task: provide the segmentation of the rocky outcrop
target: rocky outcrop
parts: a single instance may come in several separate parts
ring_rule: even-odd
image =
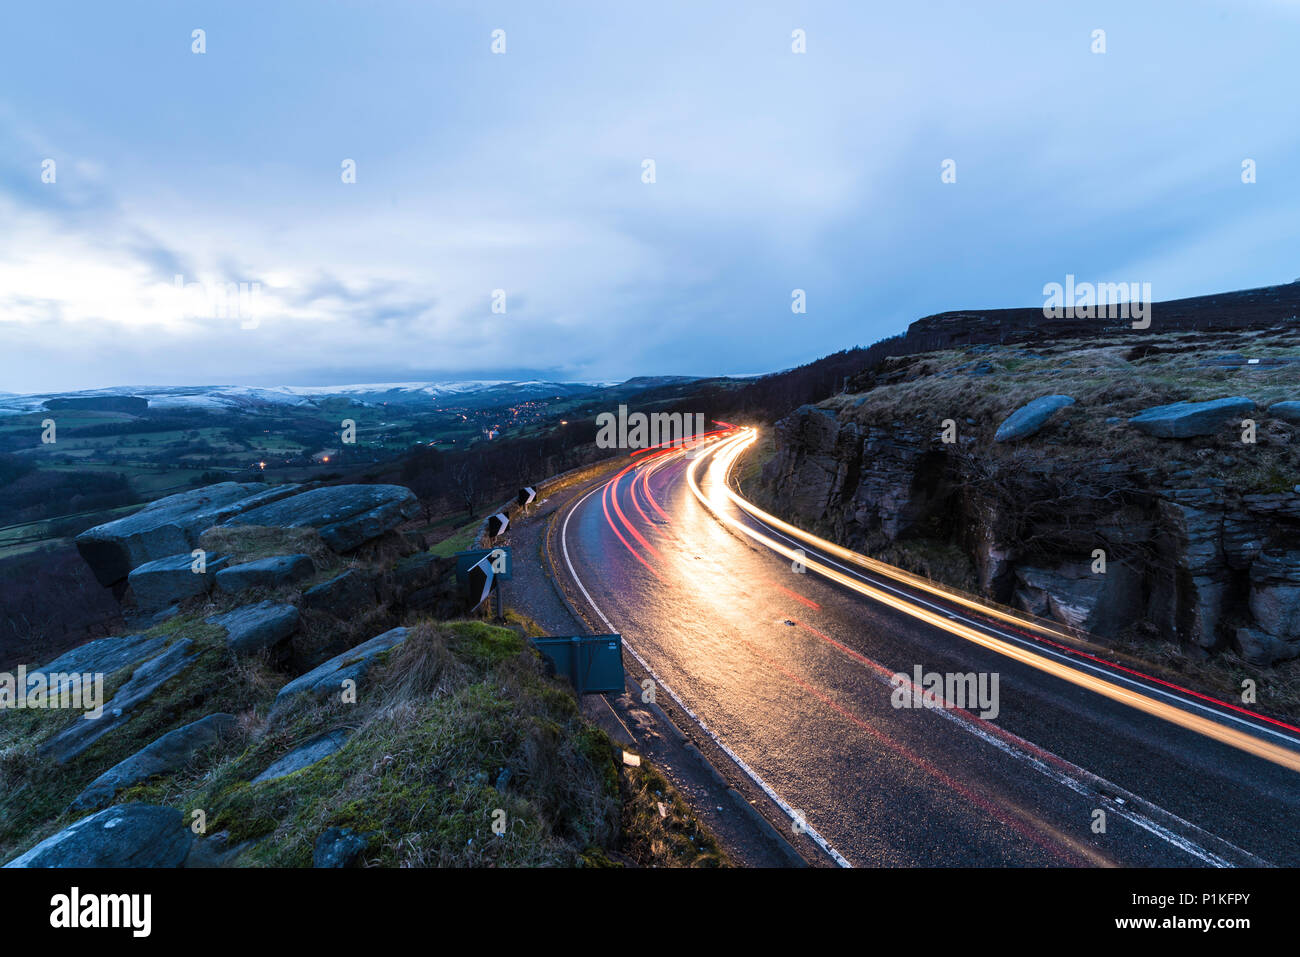
[[[12,868],[124,868],[180,867],[185,861],[194,838],[178,809],[142,804],[124,804],[110,807],[78,821],[47,839],[4,866]]]
[[[197,548],[200,535],[210,527],[243,525],[318,529],[323,540],[336,552],[348,552],[392,530],[419,512],[419,501],[408,488],[390,485],[348,485],[317,487],[290,484],[268,488],[264,484],[226,482],[169,496],[151,503],[130,516],[84,531],[75,541],[80,552],[103,586],[118,585],[137,567],[159,559],[169,559]]]
[[[1136,461],[1107,459],[1103,450],[1088,464],[1059,468],[1046,444],[1032,454],[1023,451],[1039,439],[997,446],[976,442],[969,427],[956,444],[944,445],[938,433],[901,422],[858,421],[854,405],[845,404],[843,413],[806,405],[776,425],[777,454],[765,464],[761,480],[778,513],[867,554],[942,544],[968,555],[978,587],[986,597],[1103,637],[1131,629],[1215,651],[1232,648],[1261,665],[1300,656],[1300,496],[1287,479],[1283,491],[1243,493],[1212,477],[1198,487],[1182,487],[1192,472],[1167,478]],[[1171,433],[1225,424],[1242,406],[1216,404],[1212,415],[1173,413]]]
[[[209,617],[205,622],[224,628],[227,634],[227,647],[236,655],[247,656],[273,647],[289,637],[298,627],[300,618],[297,608],[290,604],[266,601],[255,604],[243,606],[226,613]]]
[[[112,585],[126,578],[133,569],[147,562],[189,552],[196,547],[199,535],[208,528],[221,523],[242,511],[295,494],[302,486],[288,485],[269,488],[262,484],[226,482],[169,496],[150,503],[132,515],[89,529],[76,537],[76,546],[102,585]]]
[[[1215,434],[1224,428],[1225,424],[1250,412],[1255,408],[1255,401],[1245,397],[1230,397],[1202,402],[1179,402],[1150,408],[1129,419],[1130,425],[1150,435],[1165,438],[1188,438]]]
[[[71,806],[75,810],[86,810],[112,801],[118,791],[144,781],[155,775],[171,773],[183,767],[200,751],[219,742],[223,735],[228,734],[237,722],[231,714],[216,713],[166,733],[98,777],[73,800]]]

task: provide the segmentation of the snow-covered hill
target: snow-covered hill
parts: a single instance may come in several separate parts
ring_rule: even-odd
[[[448,405],[484,407],[531,399],[570,397],[591,393],[615,383],[588,383],[494,380],[468,380],[444,382],[373,383],[330,386],[280,386],[263,388],[244,386],[125,386],[85,391],[26,395],[0,392],[0,416],[43,411],[51,399],[135,396],[148,399],[150,409],[258,410],[279,407],[314,407],[332,399],[343,399],[365,405],[393,404],[436,407]]]

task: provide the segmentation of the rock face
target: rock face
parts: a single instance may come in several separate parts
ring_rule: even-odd
[[[237,655],[250,655],[272,647],[288,637],[297,629],[300,618],[297,608],[292,605],[266,601],[240,607],[230,612],[205,619],[207,623],[223,627],[227,633],[227,647]]]
[[[191,654],[192,642],[188,639],[178,639],[163,652],[136,668],[129,679],[117,691],[112,699],[103,705],[103,713],[97,718],[81,717],[66,729],[41,746],[40,754],[60,763],[66,763],[82,753],[105,734],[128,721],[135,707],[146,700],[167,682],[181,673],[197,658],[197,654]]]
[[[277,760],[264,771],[253,779],[253,783],[279,779],[311,765],[337,752],[346,742],[349,734],[346,730],[338,729],[317,736],[290,751],[289,753]]]
[[[205,560],[203,573],[194,571],[194,559],[189,551],[147,562],[132,570],[127,578],[139,609],[146,611],[157,611],[188,598],[207,593],[212,586],[214,575],[229,563],[226,556],[210,556]]]
[[[166,733],[130,757],[111,768],[96,779],[73,800],[71,807],[76,810],[84,810],[111,802],[118,791],[144,781],[155,775],[169,773],[184,767],[197,752],[216,743],[236,725],[236,719],[232,714],[216,713]]]
[[[1050,452],[1025,461],[963,437],[956,446],[942,446],[938,436],[898,421],[882,426],[842,420],[830,410],[805,406],[775,425],[777,453],[763,468],[763,478],[780,514],[852,548],[872,554],[941,544],[968,558],[977,587],[988,598],[1106,637],[1138,624],[1148,634],[1214,651],[1234,648],[1259,664],[1300,656],[1300,488],[1249,494],[1233,492],[1222,482],[1199,488],[1174,487],[1142,463],[1107,459],[1103,453],[1083,467],[1057,468]],[[1231,421],[1220,404],[1209,420],[1220,430]],[[1097,549],[1105,554],[1104,572],[1093,570]]]
[[[1150,408],[1129,419],[1129,424],[1150,435],[1165,438],[1184,438],[1212,435],[1220,431],[1229,420],[1242,416],[1255,408],[1255,401],[1244,397],[1231,397],[1203,402],[1181,402]]]
[[[185,825],[181,811],[172,808],[140,804],[125,804],[113,806],[76,822],[37,845],[4,866],[14,868],[40,867],[45,868],[121,868],[180,867],[185,860],[194,837]]]
[[[1014,412],[1001,423],[995,434],[995,441],[1002,442],[1013,441],[1029,437],[1041,429],[1054,414],[1060,409],[1074,404],[1075,400],[1068,395],[1048,395],[1033,400]]]
[[[1249,607],[1258,633],[1251,636],[1250,649],[1243,648],[1249,659],[1262,664],[1270,664],[1300,655],[1300,550],[1260,555],[1250,566],[1250,588]]]
[[[215,575],[217,587],[227,593],[234,594],[252,587],[272,588],[302,580],[314,574],[316,568],[308,555],[294,555],[270,557],[224,568]]]
[[[344,680],[356,681],[358,685],[378,656],[402,643],[407,638],[407,628],[398,627],[373,638],[325,662],[316,668],[287,683],[278,693],[271,710],[272,717],[281,712],[302,695],[321,697],[341,693]]]
[[[302,486],[290,485],[268,488],[263,484],[226,482],[169,496],[151,503],[132,515],[85,531],[75,539],[78,549],[102,585],[108,586],[125,579],[133,569],[147,562],[191,551],[204,530],[225,521],[243,510],[293,495]]]
[[[275,502],[241,512],[224,523],[228,525],[263,525],[283,527],[315,527],[332,550],[345,552],[381,535],[419,513],[419,501],[406,487],[389,485],[349,485],[318,488]]]

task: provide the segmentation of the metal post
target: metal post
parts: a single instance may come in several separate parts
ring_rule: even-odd
[[[573,646],[571,656],[571,677],[580,706],[584,691],[582,669],[580,658],[583,647],[580,637],[572,637]]]

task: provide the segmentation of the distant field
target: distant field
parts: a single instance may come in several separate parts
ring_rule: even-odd
[[[108,520],[163,496],[218,481],[305,482],[320,479],[367,481],[417,447],[456,451],[484,441],[485,430],[498,428],[507,439],[544,435],[590,398],[560,400],[529,400],[498,408],[439,409],[434,405],[355,405],[345,398],[328,398],[313,406],[269,406],[242,411],[187,408],[151,409],[138,415],[116,410],[61,409],[0,417],[0,557],[23,553],[69,539],[88,508],[94,509],[88,519]],[[445,537],[438,547],[451,552],[468,546],[478,522],[464,528],[463,510],[430,524],[425,531],[430,538]],[[54,420],[57,440],[47,445],[41,441],[46,420]],[[355,444],[342,443],[344,422],[355,426]],[[73,477],[82,475],[89,479],[84,490]],[[129,495],[137,505],[115,507]],[[118,475],[127,485],[112,485]]]

